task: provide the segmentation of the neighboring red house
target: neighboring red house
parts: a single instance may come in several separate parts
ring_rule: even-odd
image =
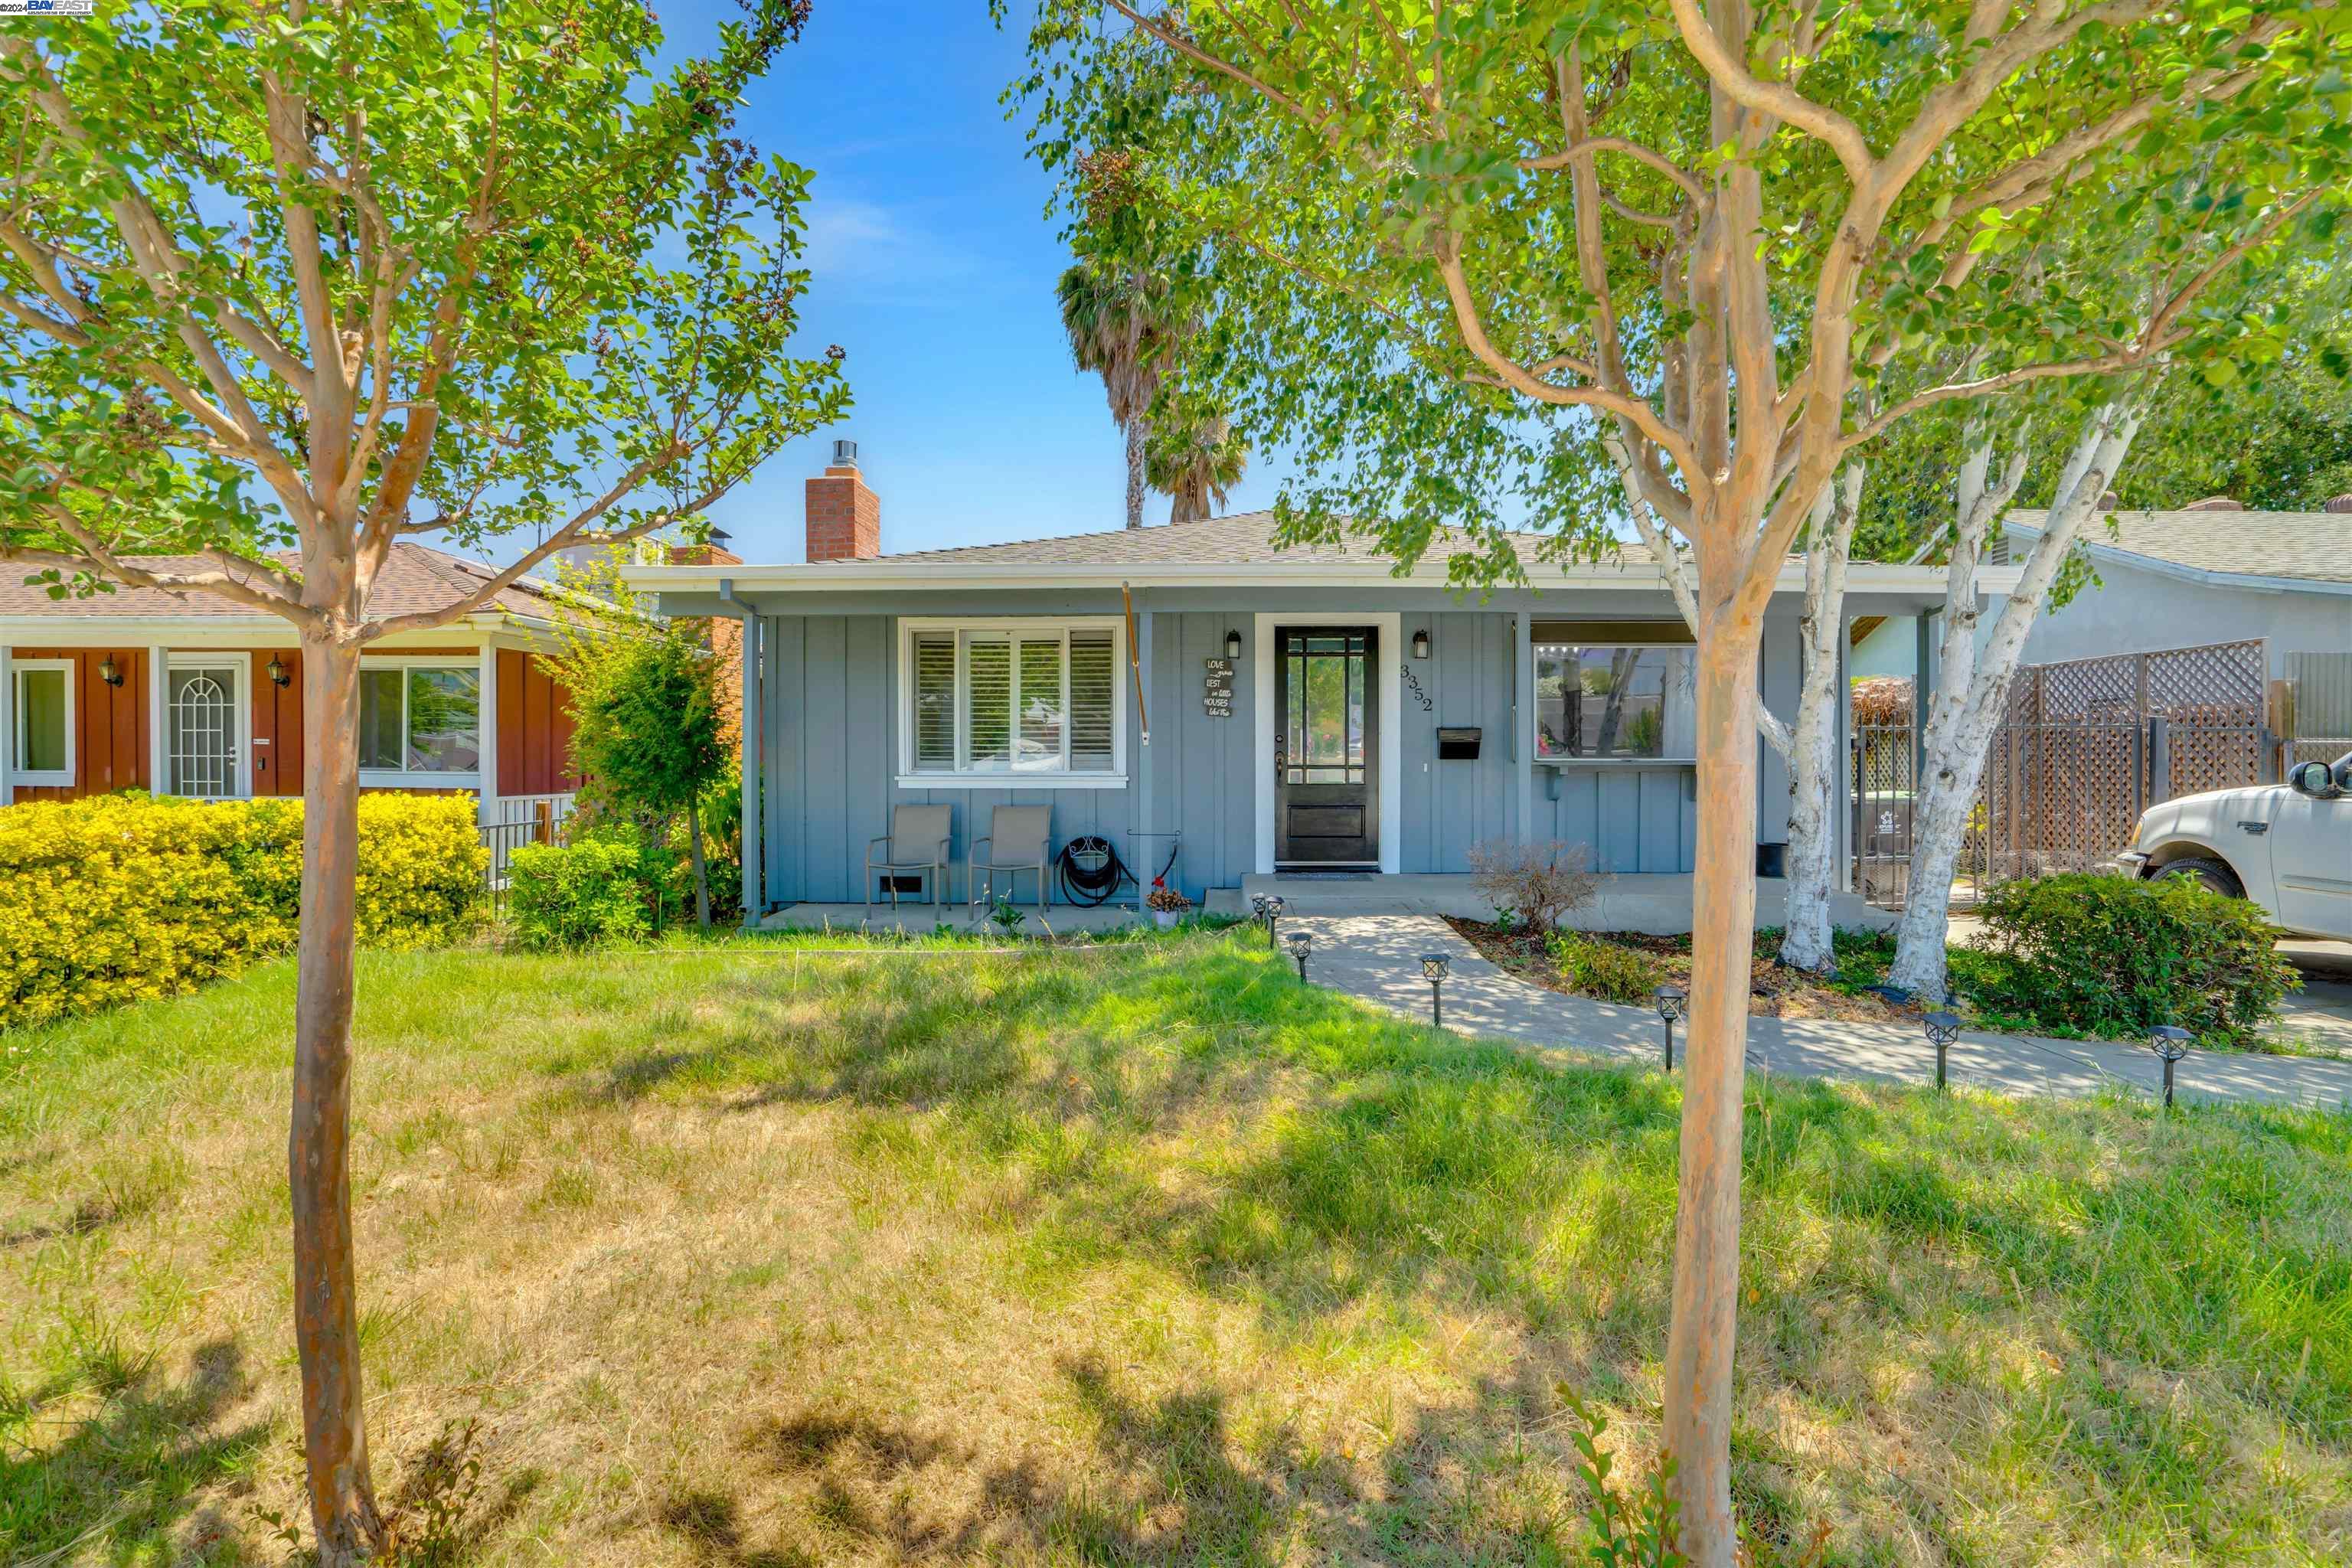
[[[123,588],[86,598],[55,599],[11,569],[0,575],[0,803],[78,796],[132,787],[210,799],[301,794],[301,654],[290,624],[213,595]],[[478,793],[484,823],[527,819],[541,801],[563,800],[576,786],[569,761],[570,711],[544,658],[561,609],[549,584],[526,577],[481,611],[431,632],[385,637],[363,654],[361,777],[363,789]],[[394,547],[372,594],[372,610],[386,616],[445,605],[478,587],[492,570],[479,563],[406,542]]]

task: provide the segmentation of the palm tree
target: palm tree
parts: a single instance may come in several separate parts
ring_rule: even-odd
[[[1180,429],[1163,426],[1151,438],[1147,454],[1146,471],[1150,487],[1171,497],[1171,523],[1202,520],[1223,507],[1246,468],[1250,454],[1245,439],[1222,416],[1210,416]]]
[[[1163,315],[1169,305],[1166,280],[1138,269],[1108,268],[1081,261],[1066,268],[1055,289],[1076,368],[1101,375],[1111,416],[1125,434],[1128,468],[1126,526],[1141,528],[1150,409],[1158,389],[1164,357],[1175,330]]]

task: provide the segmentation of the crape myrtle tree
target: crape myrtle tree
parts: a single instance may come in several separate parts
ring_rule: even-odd
[[[803,23],[804,5],[759,0],[720,30],[710,55],[660,71],[661,31],[635,0],[509,1],[487,10],[408,2],[105,5],[94,19],[20,23],[0,40],[0,119],[9,137],[0,259],[0,557],[65,596],[129,584],[225,599],[293,625],[304,658],[304,846],[289,1155],[296,1319],[310,1502],[321,1562],[344,1564],[383,1549],[362,1417],[348,1157],[360,653],[375,639],[432,628],[476,610],[558,548],[699,525],[704,511],[781,445],[846,406],[836,356],[792,358],[803,170],[761,155],[730,130],[740,99]],[[443,605],[372,614],[371,593],[394,543],[429,534],[470,547],[519,532],[537,542]]]
[[[1352,525],[1410,562],[1442,527],[1468,536],[1448,570],[1470,586],[1517,575],[1507,523],[1536,527],[1563,554],[1606,547],[1607,434],[1623,444],[1640,497],[1689,549],[1697,631],[1696,951],[1663,1426],[1685,1551],[1705,1568],[1727,1568],[1735,1548],[1728,1451],[1737,1289],[1742,1067],[1754,896],[1757,673],[1761,620],[1789,552],[1840,467],[1916,412],[2074,375],[2115,374],[2191,349],[2211,321],[2198,300],[2215,276],[2300,221],[2344,154],[2332,91],[2348,24],[2344,6],[2146,0],[1753,5],[1738,0],[1575,0],[1454,7],[1412,0],[1041,0],[1026,80],[1041,157],[1064,169],[1098,145],[1133,92],[1173,79],[1144,178],[1203,246],[1204,312],[1185,374],[1223,377],[1226,409],[1259,442],[1286,446],[1303,471],[1279,507],[1286,539],[1331,538]],[[2170,212],[2182,230],[2231,236],[2207,272],[2164,277],[2168,304],[2136,336],[2019,268],[1979,268],[2185,173],[2189,152],[2243,141],[2264,147],[2230,192]],[[1913,373],[1972,347],[1951,381]]]

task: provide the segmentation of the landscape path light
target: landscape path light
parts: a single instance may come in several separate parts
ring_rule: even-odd
[[[2162,1064],[2162,1090],[2164,1106],[2168,1111],[2174,1107],[2175,1065],[2184,1058],[2194,1037],[2191,1032],[2176,1025],[2165,1024],[2154,1026],[2150,1031],[2148,1043]]]
[[[1298,977],[1303,984],[1307,979],[1307,963],[1312,943],[1311,934],[1303,931],[1293,931],[1287,939],[1287,945],[1297,965]]]
[[[1934,1046],[1936,1053],[1935,1086],[1940,1090],[1948,1085],[1948,1048],[1957,1040],[1961,1025],[1960,1017],[1955,1013],[1940,1010],[1926,1014],[1923,1022],[1927,1037]]]
[[[1441,953],[1423,954],[1421,959],[1423,973],[1431,984],[1433,1003],[1433,1027],[1442,1027],[1441,987],[1448,973],[1450,961],[1447,955]]]
[[[1675,1021],[1683,1016],[1688,994],[1682,987],[1668,984],[1658,986],[1653,994],[1655,1009],[1664,1026],[1664,1070],[1671,1072],[1674,1068],[1674,1027]]]
[[[1265,916],[1269,948],[1276,947],[1278,921],[1284,912],[1285,901],[1280,895],[1268,895],[1265,899]]]

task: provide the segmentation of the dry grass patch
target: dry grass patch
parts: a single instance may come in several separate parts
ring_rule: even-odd
[[[1559,1563],[1577,1554],[1584,1498],[1570,1468],[1563,1384],[1604,1408],[1634,1473],[1654,1440],[1677,1105],[1670,1081],[1460,1046],[1304,987],[1243,935],[1013,956],[918,949],[842,959],[772,945],[627,957],[370,956],[362,972],[356,1193],[379,1484],[415,1494],[435,1439],[477,1417],[483,1477],[458,1533],[467,1561],[585,1564]],[[2342,1557],[2352,1528],[2352,1130],[2341,1117],[2200,1109],[2167,1124],[2136,1105],[2049,1105],[1820,1086],[1759,1088],[1751,1105],[1737,1483],[1744,1518],[1777,1539],[1828,1523],[1836,1563],[2315,1562]],[[232,1563],[281,1559],[256,1514],[298,1500],[282,1168],[290,973],[277,965],[198,996],[15,1039],[0,1097],[0,1560]]]

